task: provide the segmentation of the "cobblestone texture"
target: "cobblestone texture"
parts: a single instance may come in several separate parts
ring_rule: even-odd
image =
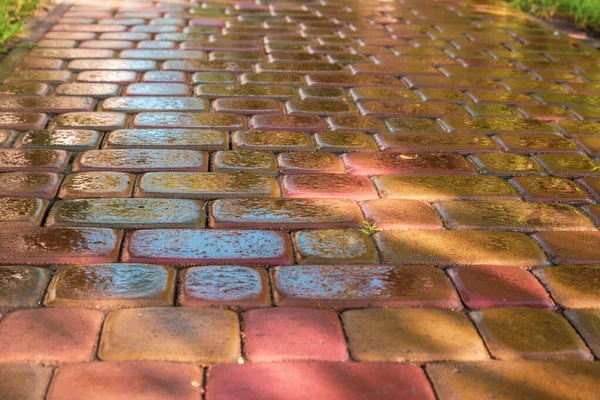
[[[0,85],[0,397],[4,399],[201,399],[205,400],[386,399],[596,399],[600,390],[600,108],[600,53],[566,34],[553,31],[494,0],[221,0],[217,1],[75,0]]]

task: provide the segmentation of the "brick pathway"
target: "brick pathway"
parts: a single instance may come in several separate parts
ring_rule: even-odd
[[[0,87],[0,380],[0,399],[254,399],[258,400],[475,399],[598,399],[600,385],[600,161],[600,54],[582,43],[480,1],[432,1],[316,0],[243,2],[127,1],[81,2],[71,6]],[[365,222],[378,229],[360,229]]]

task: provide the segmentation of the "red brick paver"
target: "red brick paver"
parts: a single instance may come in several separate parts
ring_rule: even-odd
[[[600,56],[595,48],[562,32],[551,30],[502,2],[459,0],[255,0],[160,1],[74,0],[57,7],[36,45],[0,75],[0,156],[0,399],[317,399],[596,399],[600,350],[600,84]]]

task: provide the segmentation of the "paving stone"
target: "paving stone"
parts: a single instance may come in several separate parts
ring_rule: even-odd
[[[500,84],[490,79],[480,78],[475,77],[471,78],[461,77],[449,77],[422,75],[409,75],[402,78],[405,85],[412,90],[426,88],[447,88],[459,90],[478,89],[501,89]]]
[[[50,126],[51,129],[84,129],[104,131],[110,131],[122,128],[124,127],[127,121],[126,114],[113,112],[76,112],[70,113],[62,114],[54,118]],[[43,129],[43,127],[38,128],[32,128],[29,130]]]
[[[187,84],[179,83],[134,83],[127,86],[124,91],[124,94],[128,96],[168,96],[172,97],[179,96],[189,96],[189,87]]]
[[[149,71],[144,73],[142,77],[142,82],[150,82],[173,83],[187,83],[187,76],[185,73],[173,71]]]
[[[436,120],[424,118],[413,118],[401,117],[399,118],[392,118],[386,119],[386,123],[391,132],[402,132],[419,133],[423,132],[432,133],[441,133],[445,132],[440,124]]]
[[[419,97],[424,101],[438,101],[452,103],[468,103],[473,101],[473,99],[463,92],[458,90],[444,89],[426,88],[418,91]]]
[[[261,151],[243,150],[233,150],[229,151],[220,151],[213,153],[211,161],[211,171],[218,172],[245,172],[269,174],[273,175],[277,174],[277,162],[273,154]]]
[[[580,136],[575,139],[576,144],[580,146],[589,156],[596,157],[600,157],[600,138],[593,136]]]
[[[567,177],[589,176],[594,175],[600,175],[600,163],[584,155],[576,154],[539,154],[534,157],[548,172],[554,176]]]
[[[17,136],[17,132],[10,130],[0,130],[0,148],[8,148]]]
[[[248,84],[244,85],[232,84],[203,84],[196,86],[195,91],[196,96],[211,99],[233,97],[253,98],[255,97],[269,99],[286,99],[294,97],[294,92],[291,87],[267,85],[260,85]]]
[[[0,234],[0,264],[37,264],[60,263],[66,264],[96,262],[115,262],[118,256],[121,233],[115,230],[82,228],[78,229],[64,228],[18,227],[5,227]]]
[[[6,112],[0,112],[0,130],[18,130],[16,131],[36,130],[43,129],[48,119],[47,114],[37,113],[28,113]]]
[[[249,115],[270,114],[281,114],[283,110],[282,104],[278,101],[269,99],[257,98],[220,98],[213,101],[212,106],[214,110],[218,112]]]
[[[363,176],[356,176],[340,174],[297,174],[284,176],[282,180],[282,193],[285,198],[350,198],[354,200],[366,200],[379,198],[370,180]]]
[[[75,160],[72,168],[74,172],[97,170],[136,172],[172,170],[185,171],[208,171],[208,157],[207,153],[193,150],[137,149],[105,149],[103,150],[93,150],[84,152],[78,155]]]
[[[142,72],[156,69],[157,65],[156,61],[149,60],[127,59],[113,59],[107,60],[83,59],[79,59],[68,62],[67,69],[74,71],[131,71]],[[95,52],[98,50],[90,50],[89,51]],[[120,72],[119,72],[120,75],[126,75]],[[111,76],[109,73],[104,76]]]
[[[305,229],[326,227],[331,228],[360,228],[362,220],[362,214],[355,202],[345,199],[308,199],[220,199],[213,202],[209,211],[209,223],[212,228],[234,228],[269,229]]]
[[[485,153],[483,154],[475,154],[468,157],[483,174],[490,175],[509,176],[532,175],[539,175],[543,174],[542,168],[532,159],[526,155],[513,153]]]
[[[68,60],[77,59],[109,59],[114,57],[115,53],[113,50],[91,49],[51,49],[35,48],[28,54],[30,57],[51,58],[55,58]],[[98,25],[90,25],[89,28],[92,28]]]
[[[374,175],[407,173],[416,174],[432,173],[449,174],[471,174],[475,172],[473,167],[461,155],[447,154],[426,153],[416,154],[377,153],[363,152],[355,152],[342,155],[341,158],[350,173],[358,175]]]
[[[156,172],[143,174],[138,180],[135,192],[135,197],[164,197],[187,198],[234,198],[257,197],[280,197],[280,192],[277,180],[273,177],[262,174],[254,174],[241,172],[235,173],[213,172],[209,173],[175,172]]]
[[[0,306],[4,309],[38,307],[50,278],[50,271],[47,269],[15,265],[0,267],[0,287],[2,290],[0,296]]]
[[[314,146],[310,137],[306,133],[300,132],[281,130],[269,131],[258,130],[254,131],[241,131],[232,133],[232,149],[266,151],[314,151]]]
[[[120,400],[135,397],[146,400],[173,399],[191,400],[201,397],[201,388],[203,380],[202,369],[193,365],[148,361],[150,362],[98,362],[62,366],[56,371],[47,398],[51,400],[75,400],[82,397],[94,399],[101,395],[105,398]]]
[[[518,195],[510,185],[498,177],[492,176],[447,174],[413,174],[413,170],[404,171],[397,171],[405,174],[374,176],[373,181],[382,198],[432,201],[455,200],[499,199],[514,200],[519,200]]]
[[[404,266],[328,265],[310,266],[277,267],[271,271],[275,304],[279,306],[341,308],[366,307],[422,307],[461,308],[460,302],[448,279],[441,270],[430,266]]]
[[[52,368],[47,366],[31,365],[4,364],[0,366],[0,375],[2,378],[0,386],[0,392],[6,399],[39,400],[43,399],[46,394],[47,388],[52,375]]]
[[[70,72],[62,70],[58,71],[48,70],[25,70],[23,71],[17,71],[12,73],[6,78],[6,82],[41,82],[51,84],[59,84],[67,82],[71,79],[72,76]]]
[[[96,171],[94,172],[88,172],[74,173],[67,176],[64,181],[59,192],[58,197],[65,199],[92,198],[101,198],[106,197],[110,198],[129,197],[133,188],[134,176],[126,173],[105,171]]]
[[[404,265],[419,264],[444,266],[463,265],[489,265],[523,267],[542,266],[547,265],[546,257],[534,242],[522,233],[494,231],[452,231],[448,230],[440,231],[433,230],[427,231],[396,231],[379,232],[375,234],[375,240],[384,262]],[[579,232],[569,232],[570,235],[582,234]],[[597,232],[585,232],[585,234],[594,234]],[[535,235],[543,235],[550,232],[545,232]]]
[[[596,388],[600,386],[596,377],[600,369],[596,363],[580,361],[566,361],[512,360],[510,362],[500,361],[489,361],[473,363],[441,363],[429,364],[426,370],[432,381],[439,398],[443,400],[457,398],[472,400],[490,397],[502,400],[544,398],[550,396],[565,399],[580,399],[584,400],[593,399]]]
[[[544,201],[574,203],[589,203],[593,201],[591,197],[582,189],[577,185],[566,178],[552,177],[531,177],[519,177],[510,179],[509,181],[527,201]]]
[[[377,151],[377,146],[372,137],[362,132],[353,132],[327,131],[325,132],[318,132],[313,136],[318,150],[329,152],[346,152]]]
[[[5,317],[0,325],[0,362],[33,362],[51,364],[91,361],[95,354],[95,349],[104,316],[101,312],[90,310],[62,309],[47,309],[18,310]]]
[[[345,361],[348,357],[344,335],[338,316],[334,311],[302,308],[289,308],[285,307],[259,310],[251,310],[244,313],[242,319],[244,325],[245,351],[247,358],[252,362],[272,362],[314,360],[323,361]]]
[[[474,117],[501,117],[505,118],[510,117],[519,118],[523,115],[513,106],[501,104],[487,103],[475,103],[473,104],[465,104],[464,106],[467,111]]]
[[[535,153],[580,153],[581,150],[574,142],[559,135],[551,134],[501,134],[494,137],[501,144],[505,151],[528,154]]]
[[[26,56],[17,67],[16,70],[29,70],[33,69],[52,70],[59,70],[63,68],[65,64],[64,60],[42,58],[28,57]],[[75,40],[81,40],[76,38],[72,38]]]
[[[378,362],[388,361],[397,362],[420,362],[450,360],[465,361],[476,361],[488,359],[487,351],[475,329],[464,315],[455,311],[428,309],[368,309],[347,311],[341,315],[351,355],[359,361]],[[421,338],[426,337],[430,339],[425,341]]]
[[[0,226],[13,225],[19,225],[23,224],[28,225],[40,225],[44,216],[45,212],[48,207],[48,201],[40,199],[30,198],[24,198],[4,197],[0,199]]]
[[[542,286],[529,271],[514,268],[510,266],[464,266],[449,269],[448,274],[452,279],[465,305],[472,309],[504,307],[521,307],[554,308],[554,304]]]
[[[485,134],[510,132],[515,133],[550,133],[555,132],[555,128],[547,122],[528,119],[487,118],[453,118],[443,117],[442,124],[446,130],[454,132],[480,132]]]
[[[173,229],[163,230],[157,229],[135,231],[126,237],[122,258],[126,262],[147,262],[152,263],[185,265],[190,264],[237,264],[241,263],[249,265],[288,265],[292,263],[292,254],[289,236],[284,233],[272,231],[243,230],[195,230]]]
[[[534,272],[547,288],[557,303],[566,308],[597,308],[600,304],[600,296],[598,296],[598,288],[600,285],[600,268],[596,266],[565,266],[563,267],[558,267],[538,269]]]
[[[356,116],[334,116],[327,118],[327,122],[334,131],[354,131],[377,132],[386,132],[387,130],[386,125],[380,120],[372,117]]]
[[[308,230],[296,232],[292,234],[297,262],[301,264],[354,264],[377,263],[378,259],[377,252],[369,236],[365,233],[355,230],[346,230],[323,229],[319,230]]]
[[[583,177],[585,178],[581,178],[576,181],[579,185],[583,186],[588,192],[592,194],[592,196],[596,199],[600,198],[600,177]]]
[[[578,121],[562,120],[553,123],[567,136],[572,137],[580,135],[594,135],[600,133],[600,123],[593,121]]]
[[[53,277],[48,288],[44,301],[44,305],[52,307],[99,308],[99,309],[110,308],[139,307],[147,306],[152,307],[167,306],[172,305],[176,276],[173,270],[162,266],[138,264],[100,264],[96,265],[75,265],[62,267]]]
[[[204,308],[142,308],[114,311],[108,315],[104,325],[98,352],[99,357],[103,360],[123,361],[146,360],[209,363],[235,362],[240,355],[240,337],[238,317],[233,311]]]
[[[55,196],[63,176],[61,175],[45,172],[13,172],[9,173],[0,173],[0,185],[3,189],[2,196],[13,197],[19,197],[51,199]]]
[[[320,153],[298,152],[292,153],[282,153],[277,158],[281,174],[299,174],[322,173],[346,173],[343,164],[338,157],[330,153]]]
[[[358,108],[361,113],[366,116],[379,117],[392,117],[405,116],[412,117],[433,118],[445,116],[449,117],[468,116],[467,111],[462,107],[458,105],[449,103],[438,103],[434,102],[420,103],[383,102],[382,102],[364,102],[358,104]]]
[[[221,307],[250,308],[267,307],[271,305],[269,282],[266,272],[262,268],[241,266],[206,266],[202,267],[195,267],[184,270],[182,274],[178,301],[181,306],[204,307],[216,306]]]
[[[81,199],[65,200],[55,203],[46,220],[46,226],[71,226],[94,227],[107,227],[133,229],[150,228],[203,228],[205,224],[203,207],[204,203],[199,201],[182,199],[101,199]]]
[[[170,94],[163,97],[144,97],[138,94],[134,95],[142,97],[114,97],[107,99],[102,102],[102,110],[110,111],[131,112],[164,111],[207,111],[209,107],[207,101],[195,98],[177,97],[169,97]],[[165,85],[163,84],[155,84],[158,85]]]
[[[600,310],[566,310],[565,315],[575,327],[586,342],[588,346],[596,356],[600,353]]]
[[[492,201],[463,201],[459,202],[451,201],[437,202],[435,207],[444,220],[447,228],[452,229],[468,229],[511,230],[525,232],[566,230],[564,231],[577,231],[596,230],[595,226],[580,210],[565,204],[494,200]]]
[[[4,172],[25,171],[35,171],[60,172],[65,169],[69,159],[70,153],[62,150],[34,150],[0,149],[0,171]]]
[[[466,154],[473,153],[497,151],[499,147],[494,141],[484,135],[474,134],[467,134],[453,133],[449,134],[435,133],[383,133],[375,135],[376,142],[381,150],[389,152],[421,152],[434,150],[437,152],[444,152]]]
[[[133,121],[134,128],[199,128],[212,129],[235,130],[244,129],[246,124],[244,117],[232,114],[187,113],[179,112],[155,112],[151,113],[143,113],[137,114]]]
[[[253,64],[248,62],[232,61],[211,61],[189,60],[168,60],[163,63],[162,69],[169,71],[198,72],[232,72],[236,73],[251,72],[253,71]],[[160,37],[164,40],[173,38],[171,36],[161,35]]]
[[[77,76],[77,81],[81,82],[94,83],[107,83],[120,84],[131,83],[137,79],[137,73],[133,71],[120,71],[116,70],[112,71],[96,70],[92,70],[90,71],[86,71],[80,72]]]
[[[21,135],[15,144],[15,148],[22,148],[53,149],[73,151],[80,151],[93,149],[98,147],[102,138],[101,133],[97,131],[72,129],[74,130],[64,129],[66,130],[48,130],[30,131]]]
[[[348,103],[340,100],[318,99],[304,99],[302,100],[291,100],[286,103],[286,110],[289,114],[296,115],[319,115],[323,116],[336,115],[352,115],[354,112],[354,108]]]
[[[523,93],[515,92],[508,92],[493,90],[477,90],[468,92],[469,96],[476,102],[481,103],[487,103],[518,104],[538,104],[535,99]]]
[[[44,96],[49,92],[50,88],[47,84],[43,83],[35,82],[21,82],[16,81],[4,83],[0,87],[0,94],[5,95],[31,95]]]
[[[593,357],[581,339],[567,321],[557,313],[553,311],[530,308],[511,308],[490,309],[471,312],[470,315],[492,355],[497,359],[546,358],[592,360]]]
[[[426,377],[418,367],[404,364],[386,363],[324,362],[285,362],[283,363],[249,363],[241,365],[229,364],[218,365],[211,368],[208,373],[207,384],[207,400],[221,399],[226,400],[238,399],[244,397],[250,400],[285,398],[289,400],[298,400],[307,398],[341,400],[388,400],[397,398],[399,393],[408,400],[424,399],[431,400],[435,398]],[[314,379],[315,376],[324,377],[327,384]],[[263,385],[265,381],[269,382],[268,386]]]
[[[54,93],[55,95],[74,96],[87,96],[95,98],[107,98],[112,96],[116,96],[119,91],[119,87],[117,84],[109,83],[68,83],[66,84],[62,84],[55,88]]]
[[[417,229],[421,230],[430,229],[442,229],[443,225],[433,209],[425,202],[409,200],[387,199],[381,199],[377,200],[369,200],[360,202],[361,207],[366,221],[377,229],[395,229],[399,230],[412,229]]]
[[[87,41],[80,42],[78,46],[79,48],[100,49],[120,50],[129,49],[134,47],[134,43],[132,41],[122,40],[85,40]]]
[[[237,78],[236,74],[229,72],[197,72],[192,75],[192,83],[220,83],[224,84],[229,83],[235,83]]]
[[[273,130],[277,131],[282,130],[308,132],[317,132],[325,130],[326,128],[322,120],[318,116],[298,115],[255,115],[250,120],[250,128],[256,130]]]
[[[600,252],[596,244],[600,237],[600,232],[541,232],[532,236],[546,252],[554,263],[558,265],[593,265],[600,263]]]
[[[107,135],[104,145],[105,148],[149,148],[174,149],[217,150],[221,150],[229,147],[229,138],[226,132],[215,130],[191,129],[125,129],[111,132]]]

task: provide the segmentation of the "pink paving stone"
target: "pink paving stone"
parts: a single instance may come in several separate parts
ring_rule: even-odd
[[[327,130],[322,120],[316,116],[304,116],[282,115],[255,115],[250,120],[250,128],[256,130],[283,130],[307,132],[317,132]]]
[[[65,169],[70,156],[70,152],[59,150],[41,150],[36,149],[30,150],[4,149],[0,149],[0,172],[30,171],[60,172]]]
[[[178,301],[181,306],[203,307],[212,306],[221,307],[250,308],[267,307],[271,305],[269,280],[264,269],[258,267],[238,266],[205,266],[186,269],[182,273]]]
[[[363,176],[357,176],[342,174],[299,174],[284,176],[282,180],[282,192],[285,198],[350,198],[356,200],[367,200],[379,198],[377,193],[369,179]]]
[[[381,153],[356,152],[343,154],[341,158],[350,173],[358,175],[409,174],[475,174],[476,170],[462,155],[452,154],[429,153],[415,154]]]
[[[399,229],[397,230],[410,229],[426,230],[433,229],[443,229],[443,224],[432,207],[424,201],[393,199],[385,198],[387,199],[369,200],[359,203],[364,215],[364,219],[369,223],[374,225],[380,229]]]
[[[115,262],[118,256],[122,233],[116,230],[108,229],[84,228],[13,227],[3,228],[0,232],[0,264],[47,264],[51,263],[72,264],[101,263]]]
[[[11,313],[4,318],[0,324],[0,362],[19,362],[56,363],[89,361],[94,358],[97,341],[104,315],[100,311],[69,309],[45,309],[21,310]]]
[[[74,364],[61,366],[55,373],[47,396],[47,400],[79,400],[84,398],[88,400],[128,400],[132,399],[141,400],[193,400],[201,398],[201,388],[203,380],[202,369],[194,365],[180,363],[158,362],[149,361],[145,362],[109,362],[105,361],[82,364]]]
[[[207,379],[206,400],[308,400],[434,400],[435,396],[427,379],[420,368],[412,365],[392,363],[317,362],[303,362],[287,363],[252,363],[239,365],[231,364],[217,365],[208,370]]]
[[[28,113],[6,112],[0,112],[0,129],[17,130],[22,131],[35,130],[39,130],[43,129],[48,119],[48,115],[40,113]]]
[[[259,265],[290,265],[293,261],[290,237],[285,232],[249,230],[204,230],[182,229],[157,229],[155,230],[141,230],[132,232],[126,237],[122,256],[122,262],[140,262],[145,263],[187,265],[192,264],[236,264]]]
[[[283,307],[247,311],[242,316],[242,320],[245,342],[245,353],[250,362],[272,362],[314,360],[321,361],[345,361],[348,357],[344,335],[339,318],[335,311],[305,308],[287,308]]]
[[[222,18],[211,18],[207,17],[205,18],[197,18],[189,20],[189,25],[192,26],[217,27],[224,27],[226,22],[226,20]]]
[[[24,197],[31,198],[54,199],[63,176],[58,174],[45,172],[25,172],[13,172],[0,174],[0,186],[2,189],[0,197]]]
[[[503,307],[523,307],[554,308],[553,302],[543,287],[529,271],[508,266],[465,266],[449,269],[448,272],[466,306],[472,309]]]

